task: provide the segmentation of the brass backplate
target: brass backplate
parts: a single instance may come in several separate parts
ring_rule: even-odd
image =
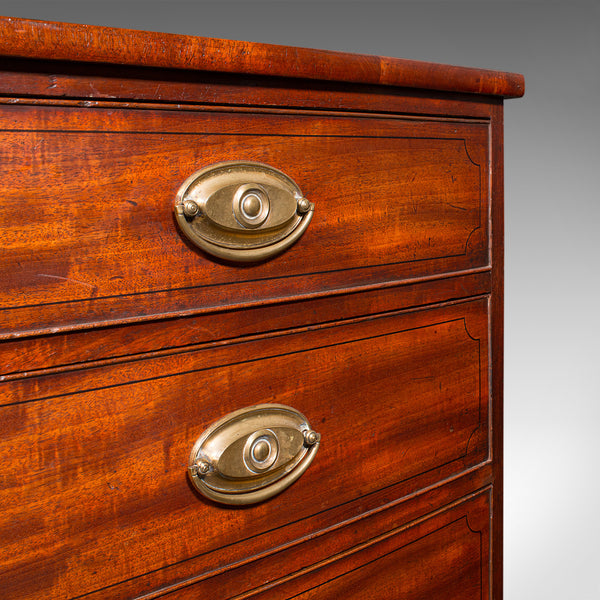
[[[175,204],[176,220],[181,230],[188,239],[207,253],[229,260],[247,262],[264,260],[277,254],[293,244],[305,231],[312,218],[315,205],[304,198],[297,184],[283,172],[263,163],[240,161],[234,161],[215,164],[200,170],[189,177],[179,189]]]
[[[208,428],[199,438],[192,449],[188,471],[195,486],[204,495],[214,501],[234,505],[251,504],[267,499],[280,492],[300,477],[312,461],[319,446],[321,436],[312,430],[306,418],[298,411],[288,406],[276,404],[263,404],[246,408],[227,415]]]

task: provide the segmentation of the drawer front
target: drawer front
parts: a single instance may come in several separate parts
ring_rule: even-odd
[[[0,588],[13,591],[14,598],[72,597],[98,589],[97,572],[103,573],[106,586],[203,555],[203,563],[219,568],[219,549],[269,532],[274,544],[286,540],[286,526],[379,492],[394,498],[415,491],[485,462],[489,456],[488,301],[486,297],[425,310],[376,315],[258,336],[121,364],[3,383],[1,413],[6,433],[0,442],[4,482],[0,489],[4,546]],[[195,493],[186,476],[188,456],[196,438],[212,423],[238,408],[266,402],[289,405],[306,415],[323,440],[313,463],[299,481],[267,502],[239,510],[214,504]]]
[[[0,223],[3,251],[0,261],[0,333],[7,335],[54,328],[146,318],[189,311],[330,293],[361,286],[489,268],[488,122],[479,121],[224,112],[5,106],[0,107],[1,191],[5,204]],[[175,223],[173,207],[178,189],[189,176],[208,165],[231,160],[257,161],[271,165],[291,177],[315,206],[314,216],[306,232],[295,245],[273,260],[241,266],[214,259],[188,243]]]
[[[411,525],[382,533],[338,555],[306,568],[305,574],[290,577],[280,583],[275,581],[254,594],[250,593],[244,597],[260,600],[272,599],[325,600],[377,598],[397,598],[403,600],[434,598],[438,600],[485,600],[489,598],[490,564],[489,548],[490,532],[490,510],[489,493],[485,492],[444,511],[437,515]],[[197,591],[192,588],[174,596],[174,600],[191,600]]]
[[[147,354],[157,350],[171,351],[195,344],[206,343],[259,334],[265,331],[285,330],[300,326],[317,326],[321,324],[368,314],[396,311],[419,305],[432,305],[450,298],[480,296],[487,293],[492,285],[489,271],[426,282],[367,290],[347,295],[339,295],[297,302],[251,307],[241,310],[193,315],[186,318],[142,322],[120,327],[98,328],[54,335],[4,341],[0,346],[0,364],[4,365],[3,375],[17,377],[20,372],[47,369],[60,368],[66,365],[97,365],[99,361],[122,360],[124,355]]]

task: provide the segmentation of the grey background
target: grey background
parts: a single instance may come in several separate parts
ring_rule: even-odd
[[[598,276],[600,205],[597,182],[600,163],[600,2],[561,1],[501,2],[497,0],[396,2],[323,0],[317,3],[286,0],[263,2],[144,0],[51,2],[0,2],[1,15],[115,26],[375,54],[519,72],[526,76],[526,98],[507,101],[505,116],[506,273],[505,424],[506,495],[505,518],[505,600],[598,600],[600,596],[600,486],[598,478],[600,399]]]

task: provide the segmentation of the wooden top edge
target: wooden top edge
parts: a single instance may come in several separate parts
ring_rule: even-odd
[[[391,86],[498,96],[506,98],[521,97],[524,93],[524,77],[518,74],[383,57],[255,43],[85,25],[49,22],[0,16],[0,56],[5,57],[99,63],[129,66],[208,71],[221,73],[308,79],[328,81]]]

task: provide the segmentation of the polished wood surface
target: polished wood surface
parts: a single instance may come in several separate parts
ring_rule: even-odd
[[[4,546],[5,555],[35,565],[39,572],[61,572],[61,586],[67,594],[94,589],[98,569],[108,585],[235,543],[241,529],[248,538],[346,503],[410,479],[409,493],[416,491],[429,472],[439,479],[455,476],[486,460],[489,453],[487,299],[435,308],[329,324],[310,332],[290,332],[256,341],[234,340],[218,348],[208,348],[122,364],[6,383],[5,392],[13,401],[2,409],[7,432],[0,443],[0,460],[15,468],[0,496],[9,528],[4,530],[15,543]],[[266,401],[290,405],[309,416],[324,440],[318,459],[298,484],[268,502],[240,511],[218,507],[195,495],[181,473],[195,439],[215,420],[241,406]],[[47,512],[61,516],[52,529],[27,527],[42,495]],[[10,583],[0,577],[0,587],[10,589]],[[189,538],[194,543],[178,545],[179,540]]]
[[[127,361],[131,355],[141,359],[205,344],[218,344],[235,337],[262,335],[266,332],[276,333],[284,329],[316,326],[331,321],[437,303],[466,296],[480,296],[488,292],[490,285],[490,272],[484,272],[415,283],[401,284],[326,296],[322,298],[291,302],[277,302],[269,306],[247,307],[221,312],[207,311],[197,317],[195,310],[184,318],[148,319],[126,326],[93,328],[83,327],[71,332],[51,335],[25,336],[0,344],[0,363],[4,365],[4,381],[36,375]]]
[[[244,114],[229,112],[193,112],[8,106],[1,108],[5,125],[0,141],[8,158],[5,183],[0,188],[6,203],[0,222],[7,243],[0,259],[0,300],[5,308],[31,307],[20,324],[13,311],[4,322],[3,333],[22,330],[34,323],[31,313],[56,317],[46,325],[59,326],[68,313],[64,305],[82,301],[98,307],[97,320],[113,320],[120,315],[111,299],[118,297],[126,315],[125,297],[133,297],[136,316],[140,293],[155,307],[167,289],[171,295],[197,287],[196,296],[224,297],[219,287],[226,284],[231,302],[239,301],[230,284],[251,283],[239,288],[245,299],[264,300],[266,295],[286,295],[292,285],[296,294],[324,289],[328,278],[332,288],[370,284],[385,280],[464,271],[488,266],[488,189],[487,124],[476,122],[439,122],[431,120]],[[305,196],[314,201],[317,217],[293,250],[274,260],[242,268],[209,260],[189,244],[173,224],[173,205],[179,185],[200,168],[226,160],[255,160],[283,170],[299,184]],[[28,301],[13,303],[16,295],[26,296]],[[439,164],[452,164],[452,170],[439,168]],[[285,282],[274,281],[283,274]]]
[[[502,429],[503,265],[502,100],[523,94],[522,76],[390,59],[217,40],[0,18],[1,255],[0,262],[0,591],[9,600],[199,598],[426,598],[502,600]],[[224,159],[265,161],[291,176],[315,206],[315,217],[303,237],[282,255],[262,263],[239,265],[213,259],[186,242],[174,222],[173,205],[178,188],[192,172]],[[206,428],[232,411],[259,403],[283,403],[303,412],[323,438],[314,462],[293,486],[267,501],[248,507],[219,506],[196,493],[186,474],[192,444]]]
[[[489,556],[490,506],[488,493],[483,492],[426,520],[395,529],[388,530],[339,556],[335,556],[318,566],[314,566],[301,575],[263,587],[272,589],[247,596],[258,599],[293,598],[334,600],[340,597],[358,599],[367,597],[380,598],[433,598],[447,600],[485,600],[489,598],[489,573],[486,567]],[[192,598],[192,595],[180,595],[177,599]]]
[[[16,57],[90,62],[240,74],[261,75],[396,86],[514,97],[524,95],[524,77],[515,74],[406,60],[282,46],[205,38],[73,24],[57,24],[14,18],[0,17],[0,55]]]
[[[346,523],[335,531],[324,533],[315,540],[308,540],[283,551],[286,561],[302,567],[291,573],[282,573],[269,557],[258,560],[250,566],[239,566],[234,571],[235,577],[216,574],[209,578],[188,582],[172,590],[171,597],[177,600],[188,600],[216,593],[220,597],[250,598],[258,600],[289,598],[366,598],[402,598],[489,599],[489,548],[491,507],[489,488],[478,493],[466,496],[423,518],[403,512],[402,506],[387,507],[381,511]],[[150,594],[146,598],[157,597]]]

